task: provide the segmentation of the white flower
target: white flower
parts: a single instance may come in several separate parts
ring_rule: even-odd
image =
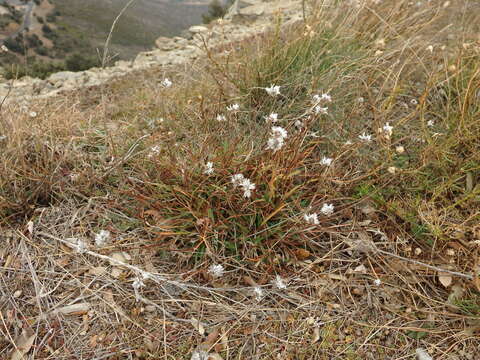
[[[280,86],[277,86],[272,84],[271,87],[267,88],[269,87],[265,88],[265,89],[268,94],[272,96],[280,95]]]
[[[313,97],[313,101],[311,101],[315,104],[317,104],[323,101],[324,102],[331,102],[332,100],[330,95],[325,93],[324,92],[321,96],[317,94],[316,93]]]
[[[422,348],[417,348],[416,351],[417,360],[433,360],[433,358]]]
[[[191,359],[189,360],[207,360],[211,358],[210,354],[204,350],[196,349],[192,354]]]
[[[257,301],[261,301],[265,295],[263,289],[258,286],[257,286],[253,288],[253,292],[255,297]]]
[[[273,285],[279,289],[285,289],[287,288],[287,284],[283,278],[279,275],[276,275],[276,278],[272,281]]]
[[[311,214],[304,214],[304,219],[307,223],[315,225],[317,225],[319,224],[318,217],[317,213],[313,213]]]
[[[433,127],[434,125],[434,121],[433,120],[429,120],[427,123],[428,128],[429,127]]]
[[[237,187],[241,187],[244,192],[244,197],[249,198],[251,197],[251,191],[255,189],[256,185],[246,178],[241,174],[237,174],[232,176],[231,181],[235,189]]]
[[[315,114],[328,114],[328,107],[322,107],[319,105],[318,105],[314,107],[314,110]]]
[[[33,118],[37,117],[37,113],[34,111],[33,111],[29,113],[29,115],[32,119]]]
[[[399,154],[403,154],[405,152],[405,148],[403,146],[399,145],[400,146],[396,146],[396,152]]]
[[[172,86],[172,82],[167,78],[166,78],[162,80],[161,84],[164,88],[168,88]]]
[[[381,281],[380,279],[375,279],[373,283],[374,283],[375,286],[380,286],[382,282]]]
[[[387,122],[383,127],[383,131],[389,136],[391,136],[393,132],[393,126],[392,126]]]
[[[415,99],[411,99],[410,102],[410,104],[415,105],[419,104],[417,103],[419,102]]]
[[[103,246],[107,243],[110,238],[110,232],[107,230],[102,230],[97,234],[95,236],[95,242],[96,246]]]
[[[356,102],[362,104],[360,103],[364,103],[364,101],[365,101],[363,97],[358,97],[356,100]]]
[[[276,123],[278,120],[278,114],[276,113],[271,113],[269,116],[265,117],[265,121],[267,122],[271,121],[269,122]]]
[[[268,140],[266,149],[268,150],[270,149],[274,151],[275,152],[279,150],[283,147],[284,143],[284,141],[287,137],[288,135],[287,131],[283,128],[278,126],[273,126],[271,129],[271,136]]]
[[[364,131],[362,134],[358,136],[359,139],[366,142],[370,142],[372,139],[372,135],[368,134],[367,135]]]
[[[348,140],[347,140],[344,145],[348,146],[353,144],[352,141]]]
[[[251,197],[251,190],[254,190],[256,187],[257,186],[248,179],[244,179],[240,185],[243,188],[244,192],[244,197],[249,198]]]
[[[214,172],[213,163],[211,162],[207,162],[205,166],[204,174],[209,175],[213,173]]]
[[[299,129],[303,128],[305,126],[303,122],[300,120],[296,120],[294,124],[295,127]]]
[[[1,51],[4,52],[8,52],[9,50],[3,43],[0,48]]]
[[[227,111],[238,111],[240,107],[239,104],[235,103],[236,104],[233,104],[229,106],[226,107]]]
[[[226,119],[225,115],[221,114],[218,114],[216,118],[217,121],[221,122],[226,121]]]
[[[224,274],[224,267],[220,264],[213,264],[209,267],[208,272],[208,273],[212,275],[215,278],[222,277]]]
[[[70,239],[66,239],[72,244],[72,246],[79,254],[83,253],[87,250],[87,246],[86,242],[81,239],[77,238],[68,238]]]
[[[159,154],[161,149],[162,148],[158,145],[154,146],[150,149],[150,151],[148,155],[149,158],[151,158]]]
[[[143,281],[138,277],[136,277],[132,284],[132,287],[136,290],[140,289],[141,287],[145,287],[145,285]]]
[[[334,212],[334,205],[332,204],[330,204],[324,203],[320,211],[325,215],[328,216],[333,214]]]
[[[320,163],[321,165],[330,166],[333,160],[334,159],[330,158],[324,156],[321,160]]]
[[[242,182],[245,178],[244,178],[243,174],[236,174],[231,177],[231,181],[234,187],[240,186]]]

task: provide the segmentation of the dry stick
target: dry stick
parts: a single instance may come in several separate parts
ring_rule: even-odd
[[[407,258],[376,248],[375,249],[376,252],[384,255],[396,258],[401,260],[425,267],[429,269],[434,270],[438,272],[446,273],[471,280],[475,278],[471,275],[462,273],[445,269],[444,269],[431,265],[412,259]]]
[[[102,68],[105,68],[106,60],[107,60],[108,48],[114,28],[115,28],[116,24],[120,18],[127,9],[135,0],[130,0],[123,8],[113,22],[108,36],[105,43],[102,61]]]

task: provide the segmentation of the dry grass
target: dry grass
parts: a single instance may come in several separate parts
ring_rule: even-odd
[[[0,358],[7,358],[23,328],[34,334],[34,345],[26,357],[38,359],[187,359],[198,346],[229,359],[413,359],[416,348],[423,347],[436,359],[475,359],[480,325],[479,241],[480,169],[480,50],[478,6],[474,1],[430,2],[413,6],[406,1],[384,1],[378,4],[318,6],[322,11],[310,15],[307,23],[277,28],[259,37],[208,53],[205,59],[186,69],[160,69],[130,76],[103,88],[86,90],[24,108],[14,105],[2,108],[0,192],[1,225],[8,234],[0,247]],[[289,132],[283,148],[275,152],[265,149],[271,128],[263,117],[278,112],[279,124]],[[250,198],[244,198],[241,189],[232,187],[231,176],[240,172],[257,185]],[[311,96],[324,92],[333,96],[327,115],[314,114]],[[65,305],[89,303],[89,310],[68,316],[58,312]],[[95,247],[94,237],[101,230],[111,231],[110,242]],[[222,264],[227,272],[216,280],[208,271],[211,264]],[[272,283],[277,274],[288,281],[287,289],[277,289]],[[307,224],[303,215],[318,212],[319,224]],[[281,95],[272,97],[263,88],[279,84]],[[319,212],[326,202],[336,208],[330,216]],[[160,83],[166,75],[173,80],[173,86],[165,89]],[[256,300],[254,286],[262,287],[265,297]],[[205,163],[213,162],[214,173],[204,175]],[[324,155],[334,160],[329,167],[319,164]],[[227,112],[227,105],[240,104],[239,112]],[[359,134],[372,134],[372,142],[360,141]],[[82,252],[75,246],[79,238],[88,246]],[[144,286],[136,289],[135,279],[144,276]],[[390,137],[383,128],[387,122],[394,128]],[[27,114],[33,109],[39,114],[33,118]],[[218,115],[225,115],[226,121],[216,121]]]

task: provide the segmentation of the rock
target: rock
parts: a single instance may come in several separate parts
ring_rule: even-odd
[[[189,32],[194,35],[197,34],[207,32],[209,29],[207,27],[199,25],[194,25],[189,28]]]
[[[175,49],[177,47],[177,43],[173,39],[165,37],[159,37],[155,42],[156,47],[162,50],[167,51]]]

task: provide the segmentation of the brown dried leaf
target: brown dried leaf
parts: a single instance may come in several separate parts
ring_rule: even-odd
[[[438,278],[440,283],[446,288],[448,288],[452,283],[452,276],[448,274],[443,273],[439,273]]]
[[[10,359],[13,360],[24,360],[24,355],[28,353],[33,345],[34,341],[35,341],[36,335],[32,330],[28,328],[23,330],[21,335],[16,339],[15,344],[16,348],[13,352]]]

